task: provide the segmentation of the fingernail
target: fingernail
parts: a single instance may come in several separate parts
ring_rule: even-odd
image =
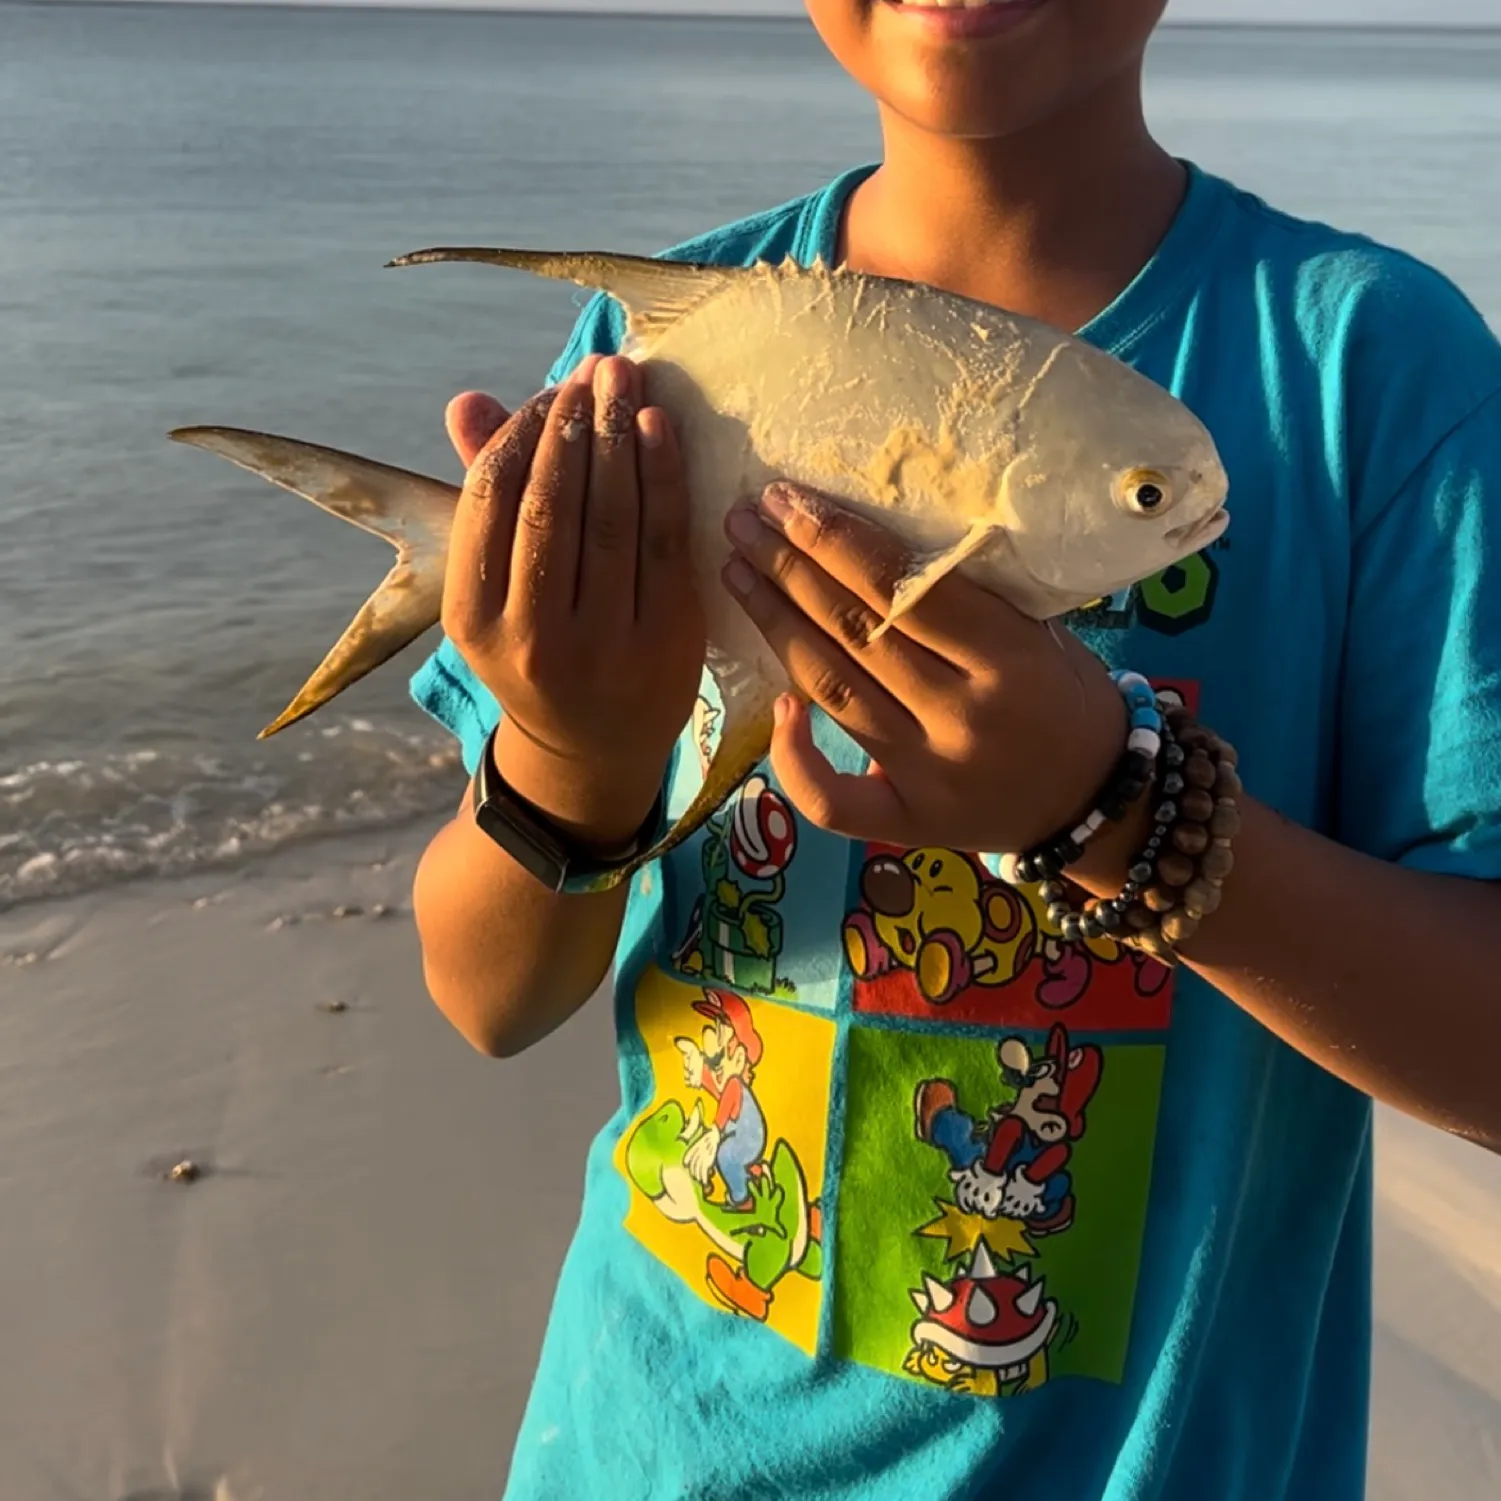
[[[763,530],[760,522],[752,511],[743,507],[737,507],[730,512],[727,519],[727,530],[733,539],[745,545],[754,545],[760,538]]]
[[[599,374],[599,385],[603,396],[608,400],[628,401],[632,394],[631,372],[623,360],[610,360],[603,362],[603,367]]]
[[[785,724],[791,711],[791,701],[788,695],[784,694],[778,696],[773,706],[774,723],[779,727]]]
[[[790,491],[782,483],[774,483],[764,490],[761,499],[761,509],[764,515],[775,524],[782,525],[794,509]]]
[[[733,593],[742,596],[749,594],[756,583],[756,573],[745,560],[735,554],[724,569],[723,576],[725,583]]]
[[[659,409],[649,408],[638,412],[636,420],[636,428],[639,440],[644,447],[651,449],[659,448],[664,440],[665,435],[663,415]]]

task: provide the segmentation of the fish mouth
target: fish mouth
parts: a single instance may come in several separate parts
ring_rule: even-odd
[[[1223,506],[1194,522],[1173,528],[1165,532],[1165,539],[1170,546],[1187,550],[1200,550],[1218,538],[1227,528],[1230,518],[1227,508]]]

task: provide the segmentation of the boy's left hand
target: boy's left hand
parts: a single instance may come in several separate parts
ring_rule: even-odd
[[[852,838],[900,846],[1019,852],[1085,816],[1125,746],[1125,708],[1102,663],[1067,631],[1053,631],[957,573],[947,576],[874,642],[868,638],[888,609],[895,583],[908,569],[907,555],[893,536],[799,487],[770,486],[758,507],[738,507],[726,521],[734,551],[722,579],[784,663],[795,687],[836,721],[873,759],[866,775],[839,774],[814,744],[807,705],[786,695],[779,704],[771,760],[786,793],[810,822]]]

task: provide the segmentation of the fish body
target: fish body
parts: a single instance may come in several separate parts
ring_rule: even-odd
[[[912,571],[896,588],[888,625],[955,569],[1037,619],[1048,619],[1127,587],[1204,548],[1225,529],[1227,480],[1210,435],[1181,402],[1115,358],[1048,325],[928,287],[815,264],[725,268],[610,255],[442,248],[402,258],[396,265],[459,260],[507,266],[608,291],[627,311],[626,355],[639,363],[646,403],[664,408],[678,433],[692,509],[692,552],[707,620],[708,662],[724,703],[720,737],[699,796],[638,866],[686,838],[721,804],[768,749],[773,701],[789,686],[783,666],[716,578],[728,555],[725,514],[780,478],[810,487],[894,533],[912,552]],[[213,451],[393,542],[398,563],[290,706],[263,734],[273,733],[311,712],[437,623],[456,489],[439,482],[295,440],[225,428],[192,428],[171,436]],[[603,885],[624,879],[634,866],[600,879]]]

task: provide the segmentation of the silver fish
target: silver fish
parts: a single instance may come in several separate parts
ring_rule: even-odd
[[[693,558],[709,626],[707,660],[724,704],[719,740],[700,792],[660,841],[631,867],[601,879],[611,886],[687,838],[718,808],[769,749],[773,701],[789,685],[782,665],[716,578],[729,552],[722,528],[726,512],[780,477],[799,483],[888,528],[910,549],[913,566],[896,590],[887,626],[955,569],[1036,619],[1048,619],[1126,588],[1207,546],[1225,530],[1227,479],[1210,435],[1188,409],[1158,385],[1104,352],[1047,325],[936,289],[816,264],[728,268],[606,254],[447,247],[421,251],[390,264],[474,261],[569,281],[613,295],[628,315],[624,353],[640,364],[646,401],[664,408],[677,430],[693,505]],[[193,427],[170,434],[176,440],[208,449],[392,543],[397,563],[286,710],[261,733],[269,736],[311,713],[437,624],[456,489],[438,481],[297,440],[221,427]]]

